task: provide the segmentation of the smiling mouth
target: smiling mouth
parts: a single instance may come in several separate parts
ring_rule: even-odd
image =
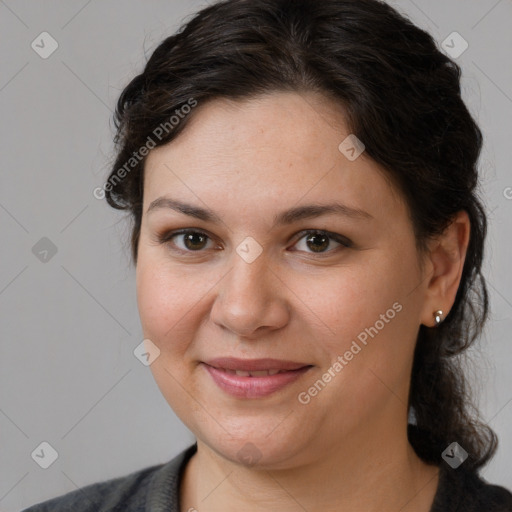
[[[222,358],[202,363],[202,364],[218,387],[226,393],[237,398],[247,399],[262,398],[285,388],[310,370],[314,365],[271,359],[248,360],[229,358]]]
[[[204,363],[211,367],[224,370],[230,372],[247,372],[255,376],[265,376],[269,373],[258,375],[258,372],[272,372],[271,375],[282,372],[301,369],[312,364],[268,358],[254,359],[243,359],[231,357],[222,357],[204,361]]]
[[[283,373],[295,370],[284,370],[276,369],[262,370],[252,371],[238,370],[234,370],[223,368],[218,368],[216,369],[224,371],[230,374],[245,377],[258,377],[271,376],[275,375],[279,373]]]

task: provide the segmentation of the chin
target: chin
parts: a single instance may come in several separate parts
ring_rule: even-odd
[[[295,466],[303,454],[303,449],[301,449],[292,435],[285,439],[281,436],[266,433],[258,435],[253,433],[243,436],[239,431],[235,438],[230,438],[226,435],[222,440],[208,438],[203,441],[206,444],[221,457],[239,465],[249,468],[265,470],[287,469]],[[270,440],[273,435],[274,439]]]

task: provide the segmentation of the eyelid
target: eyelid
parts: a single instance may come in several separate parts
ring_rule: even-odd
[[[295,245],[304,237],[311,234],[321,234],[325,235],[330,239],[338,243],[345,248],[349,248],[353,246],[353,243],[347,238],[340,234],[320,229],[306,229],[295,234],[291,239],[295,240],[293,245]],[[174,237],[191,233],[196,234],[203,235],[211,241],[214,241],[214,237],[204,230],[197,228],[185,228],[157,234],[156,238],[157,242],[161,244],[169,244]],[[191,250],[185,250],[175,247],[174,250],[183,254],[199,254],[204,252],[203,249],[195,251]],[[313,252],[299,251],[319,256],[328,255],[336,251],[337,248],[326,251],[317,253]]]
[[[294,236],[295,242],[296,243],[304,237],[310,234],[323,234],[345,247],[348,248],[353,246],[352,241],[340,234],[321,229],[308,229],[301,231]],[[332,251],[327,251],[323,254],[327,254]],[[321,254],[323,253],[315,253],[317,254]],[[315,254],[314,252],[310,254]]]
[[[164,232],[156,235],[156,241],[161,244],[167,244],[171,243],[172,239],[178,236],[182,235],[193,234],[197,234],[205,236],[209,240],[214,242],[214,237],[212,236],[206,231],[202,229],[194,228],[186,228]],[[203,250],[194,251],[190,250],[184,250],[178,247],[174,247],[173,250],[183,253],[188,254],[201,253],[205,251]]]

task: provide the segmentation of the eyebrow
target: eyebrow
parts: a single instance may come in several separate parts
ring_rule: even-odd
[[[375,218],[366,211],[360,209],[349,207],[337,202],[328,204],[315,204],[295,207],[280,213],[274,217],[274,226],[289,224],[302,220],[308,219],[330,214],[336,214],[357,220],[371,220]],[[170,209],[206,222],[221,223],[222,221],[219,216],[209,209],[196,206],[172,199],[168,197],[159,197],[150,204],[146,213],[161,209]]]

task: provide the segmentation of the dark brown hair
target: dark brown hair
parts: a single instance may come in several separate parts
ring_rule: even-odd
[[[105,191],[109,205],[130,212],[133,221],[132,254],[136,263],[142,212],[144,158],[139,154],[144,146],[160,146],[173,140],[186,126],[194,112],[184,106],[219,98],[246,99],[275,91],[318,91],[345,107],[347,127],[366,145],[366,154],[383,167],[404,196],[409,208],[420,255],[431,237],[443,232],[458,211],[466,210],[471,222],[470,240],[461,282],[452,310],[439,328],[420,326],[412,372],[409,405],[417,426],[409,426],[409,439],[419,456],[428,462],[440,464],[442,451],[455,440],[470,454],[464,466],[477,469],[491,459],[498,441],[490,428],[479,422],[467,389],[459,357],[480,334],[488,312],[488,293],[481,273],[487,224],[486,215],[477,195],[478,177],[477,163],[482,145],[482,134],[461,98],[459,66],[439,50],[433,38],[385,3],[377,0],[229,0],[216,3],[200,11],[176,34],[164,40],[152,54],[143,72],[134,78],[120,95],[115,116],[118,154]],[[155,133],[160,125],[171,129]]]

